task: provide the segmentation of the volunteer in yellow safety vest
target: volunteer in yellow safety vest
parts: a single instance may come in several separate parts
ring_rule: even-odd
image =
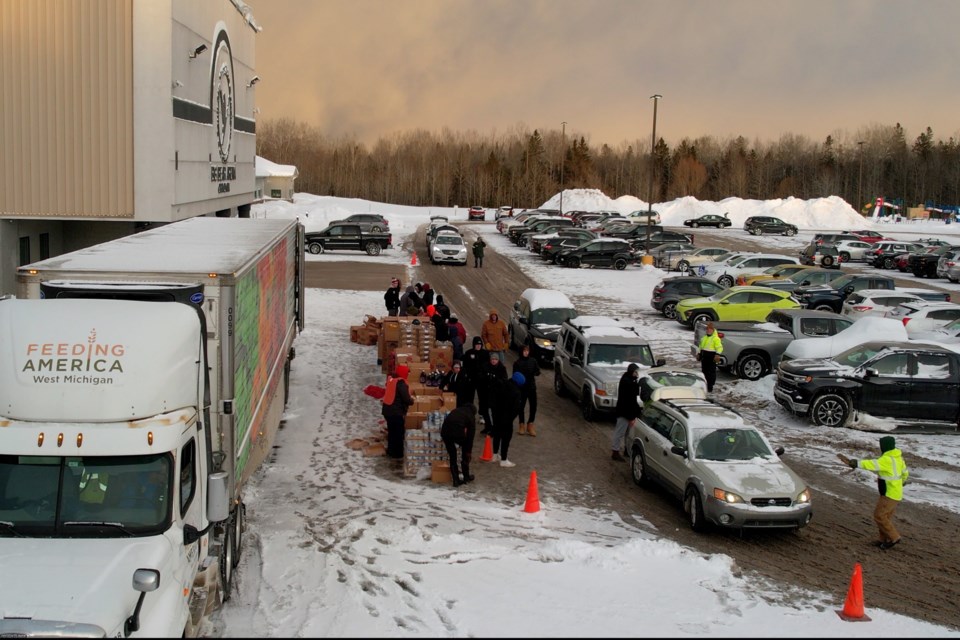
[[[878,459],[860,460],[850,459],[842,454],[837,454],[840,460],[854,469],[859,468],[865,469],[878,475],[878,487],[880,494],[874,513],[874,520],[878,526],[880,538],[875,544],[882,549],[888,549],[901,542],[901,536],[893,524],[892,520],[897,504],[903,499],[903,484],[908,480],[909,474],[906,464],[903,460],[901,451],[896,448],[895,438],[891,436],[882,436],[879,442],[882,455]]]
[[[706,333],[700,340],[698,347],[698,358],[701,364],[701,369],[706,380],[708,393],[712,392],[714,386],[716,381],[716,365],[723,350],[721,339],[715,330],[713,322],[706,322]]]

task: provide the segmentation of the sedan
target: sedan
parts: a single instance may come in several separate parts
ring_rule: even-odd
[[[669,271],[676,269],[679,262],[683,257],[693,253],[696,249],[692,244],[684,242],[678,242],[674,241],[661,244],[651,247],[649,254],[653,257],[655,266]]]
[[[695,228],[702,227],[708,227],[725,228],[730,227],[732,223],[726,215],[722,216],[711,214],[707,214],[696,218],[688,219],[683,222],[684,226]]]
[[[468,220],[473,221],[481,221],[485,220],[486,210],[481,206],[472,206],[468,212]]]
[[[860,261],[866,261],[870,258],[866,254],[874,248],[872,243],[859,240],[844,240],[836,243],[836,247],[838,251],[841,262]]]
[[[430,259],[433,264],[448,263],[462,265],[466,265],[467,261],[467,250],[462,237],[454,233],[448,232],[444,232],[437,235],[432,244],[430,250]]]
[[[759,286],[736,286],[724,290],[708,298],[691,298],[679,301],[676,306],[677,321],[691,328],[701,321],[750,321],[763,322],[772,310],[780,308],[799,308],[803,306],[793,298],[790,292],[781,291]]]

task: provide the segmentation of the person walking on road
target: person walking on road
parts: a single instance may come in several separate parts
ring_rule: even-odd
[[[477,392],[480,400],[481,414],[484,420],[483,435],[494,435],[493,396],[497,389],[499,381],[507,380],[509,375],[505,366],[500,359],[499,352],[489,351],[487,361],[479,366],[479,375],[476,380]]]
[[[472,341],[472,348],[464,351],[462,361],[462,371],[466,375],[471,387],[470,396],[472,402],[474,392],[476,392],[479,417],[484,420],[483,433],[487,433],[487,431],[492,425],[486,422],[487,409],[486,394],[480,387],[482,367],[489,359],[489,354],[483,347],[483,342],[480,336],[475,336]]]
[[[491,383],[490,394],[494,427],[492,444],[494,455],[493,462],[499,462],[501,467],[513,467],[516,465],[508,459],[508,452],[513,433],[513,422],[519,413],[521,388],[525,383],[525,379],[522,373],[517,372],[508,380],[497,378]]]
[[[625,447],[625,439],[628,428],[632,426],[641,413],[641,409],[638,398],[640,392],[639,373],[639,365],[630,362],[626,372],[622,375],[618,385],[618,393],[615,409],[616,421],[611,443],[612,454],[611,459],[615,461],[626,461],[621,452]]]
[[[880,494],[874,510],[873,518],[878,528],[880,538],[874,543],[885,551],[900,543],[902,537],[893,524],[893,517],[896,507],[903,497],[903,486],[909,477],[907,466],[902,457],[902,452],[896,448],[895,438],[891,436],[882,436],[879,441],[881,456],[876,459],[859,460],[847,458],[844,454],[838,454],[838,458],[853,469],[862,468],[878,475],[878,489]]]
[[[392,278],[390,287],[386,291],[384,295],[384,301],[388,316],[398,316],[400,307],[400,280],[396,278]]]
[[[385,394],[382,400],[382,414],[385,419],[388,431],[386,452],[389,457],[396,459],[403,459],[404,452],[405,417],[408,409],[413,403],[407,382],[409,367],[405,365],[398,365],[394,376],[388,376]]]
[[[483,264],[484,250],[486,244],[479,235],[472,245],[472,250],[474,258],[474,268],[482,268]]]
[[[505,322],[500,318],[496,309],[490,309],[488,319],[483,322],[481,329],[481,337],[487,350],[491,352],[497,352],[501,362],[504,362],[505,352],[509,345],[509,330]]]
[[[711,320],[706,323],[706,332],[699,342],[698,347],[698,358],[701,364],[701,369],[706,380],[708,393],[712,393],[716,380],[716,368],[723,350],[721,339],[715,330],[714,324]]]
[[[476,478],[470,472],[473,442],[475,435],[475,420],[476,408],[471,402],[457,407],[446,416],[441,427],[441,437],[450,459],[450,466],[452,477],[452,483],[455,488]]]
[[[522,345],[520,352],[520,356],[513,365],[513,373],[521,372],[525,379],[525,383],[521,388],[518,434],[536,437],[535,422],[538,402],[537,397],[536,377],[542,372],[536,358],[530,356],[530,345]],[[529,419],[525,420],[525,409],[529,401]]]

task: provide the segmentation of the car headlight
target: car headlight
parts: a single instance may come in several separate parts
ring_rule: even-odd
[[[803,504],[810,503],[811,497],[809,489],[804,489],[796,498],[796,502],[799,504]]]
[[[534,339],[535,344],[541,347],[553,347],[553,342],[548,339],[538,338]]]
[[[718,488],[714,488],[713,493],[713,497],[723,502],[732,504],[745,502],[742,497],[734,493]]]
[[[604,385],[604,389],[608,395],[613,395],[618,394],[619,382],[605,382]]]

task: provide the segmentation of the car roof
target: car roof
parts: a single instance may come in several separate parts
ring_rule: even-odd
[[[862,289],[852,293],[865,297],[884,296],[888,295],[897,296],[914,296],[922,300],[916,294],[898,289]]]
[[[740,285],[732,287],[728,289],[732,292],[737,292],[748,291],[768,293],[772,291],[782,294],[790,295],[789,292],[782,291],[757,285]]]
[[[684,276],[674,276],[668,277],[663,280],[664,284],[684,282],[705,282],[713,285],[717,285],[716,281],[705,277],[695,276]]]
[[[830,311],[824,311],[802,308],[784,308],[771,311],[771,314],[780,314],[788,316],[799,316],[807,318],[831,318],[829,319],[844,317],[840,314]]]
[[[536,288],[528,288],[521,293],[521,297],[526,299],[532,309],[551,308],[575,308],[573,304],[565,293],[556,290]]]

